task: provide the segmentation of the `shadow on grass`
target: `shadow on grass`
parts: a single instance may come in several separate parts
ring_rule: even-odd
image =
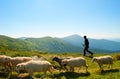
[[[1,72],[0,73],[0,78],[7,78],[9,73]]]
[[[85,73],[69,72],[60,72],[62,73],[57,73],[52,75],[50,74],[47,75],[47,77],[54,79],[62,79],[60,78],[65,77],[67,79],[75,79],[81,77],[85,77],[90,76],[90,73],[89,72]],[[0,78],[7,79],[5,78],[11,79],[30,79],[30,76],[27,74],[22,74],[18,75],[16,74],[12,74],[9,78],[6,76],[8,75],[4,73],[0,73],[1,77],[0,75]],[[35,77],[37,78],[40,78],[41,76],[41,74],[37,74],[39,75]]]
[[[32,78],[28,75],[24,76],[19,76],[15,79],[30,79]],[[12,79],[12,78],[11,77],[11,79]]]
[[[3,79],[30,79],[30,76],[28,75],[23,75],[17,76],[17,74],[14,74],[10,72],[2,70],[0,70],[0,79],[2,78]]]
[[[119,72],[119,69],[112,69],[108,70],[103,70],[99,73],[102,75],[109,73],[112,73]]]
[[[31,78],[28,74],[24,74],[16,75],[18,74],[13,74],[8,78],[6,79],[31,79]]]
[[[80,77],[89,76],[91,74],[89,72],[85,73],[81,73],[71,72],[62,72],[59,74],[54,74],[54,78],[62,79],[60,78],[64,76],[66,79],[74,79]]]

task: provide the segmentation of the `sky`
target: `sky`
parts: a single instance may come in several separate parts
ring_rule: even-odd
[[[4,35],[16,38],[21,37],[42,37],[46,36],[57,37],[63,37],[75,34],[82,36],[86,35],[91,38],[120,38],[120,0],[0,0],[0,35]]]

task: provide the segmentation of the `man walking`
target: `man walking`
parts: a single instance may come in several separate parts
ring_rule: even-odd
[[[86,35],[85,37],[84,35],[84,52],[83,56],[85,56],[87,51],[89,54],[90,52],[91,56],[93,56],[93,53],[92,52],[88,50],[89,46],[89,42]]]

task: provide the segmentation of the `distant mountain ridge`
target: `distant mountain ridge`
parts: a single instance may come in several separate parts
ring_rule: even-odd
[[[15,51],[42,51],[52,53],[60,53],[67,52],[72,53],[77,52],[75,53],[80,52],[84,51],[83,50],[83,45],[82,47],[83,41],[84,43],[83,37],[82,37],[78,35],[73,35],[62,38],[54,38],[50,37],[34,38],[30,38],[26,37],[18,38],[17,39],[2,35],[0,35],[0,51],[10,50]],[[118,42],[102,39],[92,39],[88,38],[90,43],[90,49],[95,52],[113,52],[120,51],[120,42]]]
[[[120,38],[117,38],[113,39],[108,39],[110,40],[118,42],[120,42]]]
[[[105,50],[112,51],[120,51],[120,42],[112,41],[104,39],[95,39],[87,38],[89,39],[90,47],[90,48],[95,49]],[[73,45],[80,47],[82,47],[82,45],[84,42],[84,41],[83,37],[82,37],[78,35],[73,35],[63,38],[63,40]]]

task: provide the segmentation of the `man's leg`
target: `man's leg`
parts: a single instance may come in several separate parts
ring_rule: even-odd
[[[88,51],[92,56],[93,54],[93,53],[87,49],[87,53]]]
[[[83,56],[87,55],[86,54],[86,47],[85,47],[83,52],[84,52]]]

